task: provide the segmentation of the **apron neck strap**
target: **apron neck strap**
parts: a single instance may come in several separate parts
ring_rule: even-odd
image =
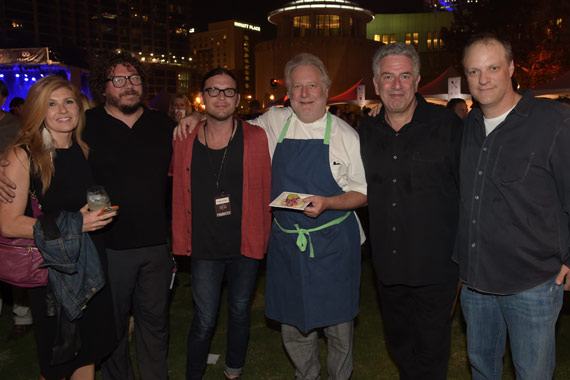
[[[326,117],[326,128],[324,137],[323,142],[323,144],[328,145],[329,145],[330,141],[331,127],[332,123],[332,119],[331,115],[327,110]],[[293,114],[291,114],[287,119],[285,125],[282,130],[277,143],[281,143],[284,139],[287,133]]]

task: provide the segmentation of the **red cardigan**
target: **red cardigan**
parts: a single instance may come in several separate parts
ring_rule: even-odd
[[[271,225],[270,190],[271,181],[270,176],[271,163],[266,133],[260,128],[242,121],[244,142],[243,177],[243,187],[241,243],[240,251],[242,255],[261,260],[266,252]],[[204,126],[201,122],[191,135],[182,141],[178,139],[173,143],[173,154],[171,168],[173,179],[172,222],[173,253],[179,255],[191,255],[192,212],[191,207],[191,171],[192,149],[198,130]]]

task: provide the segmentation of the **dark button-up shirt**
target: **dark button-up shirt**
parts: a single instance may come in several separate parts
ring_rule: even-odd
[[[104,107],[100,106],[86,112],[85,140],[90,147],[89,160],[97,184],[104,186],[110,197],[112,204],[120,207],[119,214],[105,230],[106,247],[113,249],[129,249],[164,244],[168,233],[167,228],[168,173],[172,152],[172,131],[176,123],[162,113],[145,108],[142,114],[131,128],[105,111]]]
[[[359,128],[361,149],[368,186],[368,202],[373,263],[380,280],[386,284],[401,284],[416,286],[447,282],[457,277],[457,266],[451,261],[457,225],[459,198],[459,155],[463,122],[451,111],[442,107],[428,103],[417,93],[417,104],[412,120],[397,132],[385,121],[384,109],[377,117],[363,119]]]
[[[569,245],[570,154],[570,109],[550,100],[534,98],[528,91],[500,125],[486,137],[483,116],[480,110],[473,110],[466,119],[461,158],[461,202],[457,246],[454,258],[459,264],[461,279],[474,289],[495,294],[514,294],[530,289],[555,277],[563,263],[570,266]]]

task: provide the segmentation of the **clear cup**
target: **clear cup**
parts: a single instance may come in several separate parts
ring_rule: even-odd
[[[90,187],[87,191],[87,199],[89,210],[92,211],[99,210],[106,207],[111,207],[110,197],[102,186],[97,185],[97,186]]]

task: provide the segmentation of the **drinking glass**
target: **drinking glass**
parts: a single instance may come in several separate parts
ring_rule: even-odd
[[[111,205],[110,197],[102,186],[97,185],[97,186],[90,187],[87,191],[87,199],[89,210],[92,211],[99,210],[105,207],[110,207]]]

